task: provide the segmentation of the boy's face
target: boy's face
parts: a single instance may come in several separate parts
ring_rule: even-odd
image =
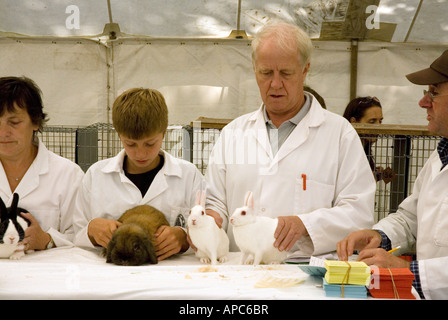
[[[126,168],[129,173],[134,174],[144,173],[153,169],[159,164],[159,159],[158,154],[164,137],[164,133],[157,133],[141,139],[135,140],[120,135],[120,139],[127,155],[127,159]]]

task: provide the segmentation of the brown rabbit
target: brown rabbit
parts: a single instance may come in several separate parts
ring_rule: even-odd
[[[157,264],[157,259],[154,244],[154,235],[158,228],[163,225],[169,225],[163,213],[153,207],[146,205],[141,205],[128,210],[117,220],[123,223],[114,233],[108,245],[106,253],[106,262],[121,265],[128,265],[132,266],[141,265],[146,263]]]

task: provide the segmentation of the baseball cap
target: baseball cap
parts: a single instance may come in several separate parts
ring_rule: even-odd
[[[448,82],[448,49],[442,53],[442,55],[433,62],[430,67],[407,75],[406,76],[409,81],[415,84],[422,85],[427,85],[436,84],[444,82]]]

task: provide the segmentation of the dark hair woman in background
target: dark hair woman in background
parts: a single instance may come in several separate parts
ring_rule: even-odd
[[[379,98],[367,96],[369,97],[359,97],[351,100],[347,106],[343,115],[350,123],[381,124],[383,119],[382,108]],[[376,181],[382,180],[383,170],[381,167],[376,167],[372,154],[372,146],[376,141],[376,137],[372,136],[373,137],[362,137],[361,140],[367,157]]]

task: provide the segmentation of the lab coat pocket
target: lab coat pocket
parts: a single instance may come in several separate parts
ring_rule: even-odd
[[[322,183],[303,177],[297,178],[297,183],[295,197],[295,212],[302,213],[307,213],[320,208],[331,208],[333,203],[335,188],[335,186]]]
[[[441,205],[440,209],[438,213],[437,218],[435,222],[435,233],[434,240],[436,245],[439,246],[448,246],[448,199],[445,199]]]
[[[172,207],[171,209],[171,213],[169,219],[170,226],[179,226],[183,228],[187,228],[187,221],[189,213],[190,208],[180,207]]]

